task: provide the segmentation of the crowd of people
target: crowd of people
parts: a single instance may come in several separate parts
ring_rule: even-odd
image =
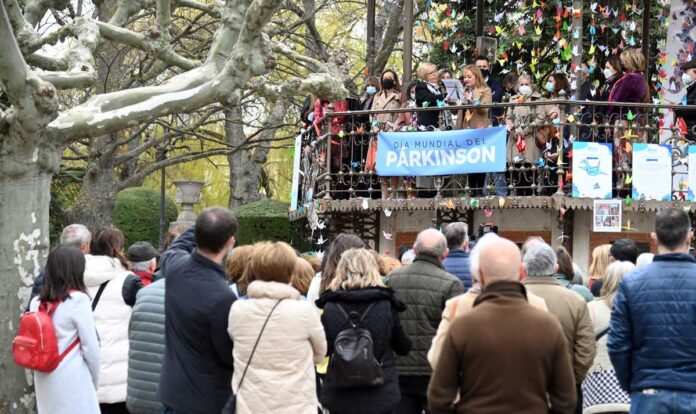
[[[416,71],[418,80],[401,86],[397,73],[389,68],[379,77],[367,77],[361,96],[344,100],[331,101],[311,96],[307,98],[302,114],[303,127],[314,136],[320,136],[327,118],[326,113],[330,104],[334,112],[402,109],[398,112],[330,117],[331,146],[330,159],[331,172],[355,172],[376,173],[377,136],[367,132],[390,131],[423,131],[484,128],[501,125],[508,128],[507,149],[507,165],[525,169],[548,167],[555,172],[561,157],[566,163],[571,153],[571,141],[576,140],[613,143],[616,166],[628,167],[631,155],[627,145],[628,121],[645,126],[646,119],[639,115],[644,112],[640,107],[627,107],[625,103],[652,103],[650,88],[645,73],[647,66],[644,55],[638,49],[629,49],[608,58],[603,68],[592,70],[585,64],[578,66],[570,75],[560,72],[552,73],[542,80],[525,73],[508,72],[502,81],[494,77],[489,59],[480,55],[472,65],[464,65],[457,74],[427,62],[421,63]],[[385,199],[408,197],[415,198],[417,189],[433,189],[432,180],[425,177],[380,177],[380,195]],[[469,175],[469,188],[507,196],[508,188],[505,173],[495,173],[490,177],[494,190],[484,183],[485,174]],[[682,65],[685,85],[693,85],[696,78],[696,60]],[[677,113],[685,120],[685,135],[692,136],[696,118],[687,109]],[[534,178],[526,174],[515,180],[517,186],[528,192],[532,191]],[[569,115],[569,100],[588,102],[571,121]],[[463,96],[444,82],[459,77],[464,87]],[[637,134],[637,141],[646,142],[648,136],[640,126],[633,125],[631,131]],[[573,139],[568,124],[576,121],[583,125]],[[513,103],[505,108],[474,107],[494,103]],[[455,105],[472,105],[470,109],[454,111],[446,108]],[[351,145],[340,135],[357,132]],[[553,173],[548,177],[549,188],[557,184],[557,174]],[[613,106],[593,106],[589,102],[594,102],[618,103]],[[690,94],[687,103],[696,104],[696,94]],[[408,111],[414,108],[432,108],[432,110]],[[543,191],[538,184],[536,191]]]
[[[34,373],[38,413],[253,413],[405,414],[546,412],[557,413],[688,413],[696,403],[696,323],[692,312],[696,299],[696,260],[688,253],[693,235],[688,214],[672,207],[656,214],[654,238],[659,253],[638,255],[637,245],[627,238],[595,249],[586,279],[564,247],[552,248],[545,240],[532,236],[521,247],[491,232],[479,238],[473,247],[465,223],[453,222],[442,230],[426,229],[418,234],[414,245],[402,248],[398,260],[375,252],[354,234],[337,234],[323,258],[308,260],[284,242],[266,242],[234,247],[238,224],[229,210],[217,207],[203,210],[192,227],[172,229],[161,256],[150,243],[138,242],[126,248],[122,233],[112,226],[93,232],[76,223],[64,228],[59,245],[50,254],[28,314],[51,310],[61,361],[53,371]]]

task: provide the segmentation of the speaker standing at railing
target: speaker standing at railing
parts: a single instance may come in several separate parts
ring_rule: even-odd
[[[696,58],[679,66],[683,70],[682,79],[683,84],[687,87],[686,91],[687,93],[683,102],[687,105],[696,105]],[[696,112],[692,110],[682,109],[677,109],[675,112],[676,116],[681,117],[684,121],[685,127],[686,125],[685,137],[690,140],[696,140],[696,132],[694,129],[696,126]]]

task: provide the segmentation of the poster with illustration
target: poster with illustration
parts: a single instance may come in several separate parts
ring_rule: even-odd
[[[572,161],[573,175],[572,196],[578,198],[589,198],[610,199],[612,195],[612,145],[599,143],[587,142],[576,142],[573,142],[573,154]]]
[[[594,200],[593,227],[593,232],[621,232],[622,220],[622,200]]]
[[[671,145],[661,144],[653,144],[635,143],[633,146],[633,162],[632,166],[633,174],[632,181],[633,185],[632,196],[634,200],[661,200],[668,201],[672,199],[672,156]]]

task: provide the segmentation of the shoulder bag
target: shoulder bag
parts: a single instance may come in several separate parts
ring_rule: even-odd
[[[275,310],[278,306],[284,299],[280,299],[274,306],[271,310],[266,319],[263,325],[252,350],[244,370],[237,389],[237,393],[239,392],[243,384],[244,379],[257,347],[260,341],[262,335],[271,316]],[[237,396],[233,391],[232,394],[223,408],[221,414],[235,414],[236,410],[236,398]]]

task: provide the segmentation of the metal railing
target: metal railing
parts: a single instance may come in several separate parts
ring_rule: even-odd
[[[672,176],[686,180],[687,139],[696,135],[693,131],[685,135],[676,122],[666,123],[663,116],[671,109],[691,110],[696,115],[696,106],[554,100],[538,100],[534,102],[368,111],[330,112],[330,105],[319,125],[319,135],[314,127],[309,127],[303,134],[299,204],[311,203],[317,199],[382,198],[417,198],[498,196],[569,195],[572,181],[572,141],[613,143],[613,162],[612,181],[614,197],[624,197],[631,192],[631,148],[635,142],[672,144]],[[414,131],[425,129],[411,122],[422,112],[438,112],[441,125],[454,125],[444,120],[451,114],[468,117],[467,112],[487,108],[494,124],[508,126],[506,172],[497,173],[419,177],[380,177],[368,163],[369,153],[379,130]],[[672,192],[673,199],[685,199],[684,191],[675,185]]]

